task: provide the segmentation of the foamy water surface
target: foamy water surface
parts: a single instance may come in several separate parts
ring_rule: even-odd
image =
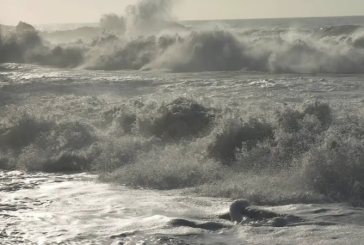
[[[181,195],[180,191],[159,192],[150,190],[133,190],[125,187],[115,186],[97,182],[93,176],[83,174],[79,175],[71,175],[27,174],[20,172],[1,173],[2,186],[1,215],[1,235],[3,244],[120,244],[228,244],[291,244],[293,239],[299,244],[360,244],[363,238],[361,230],[363,210],[339,204],[319,205],[289,205],[260,208],[293,214],[318,222],[327,221],[338,223],[326,226],[316,224],[300,225],[291,227],[277,228],[257,223],[236,226],[230,229],[225,229],[213,232],[185,227],[173,227],[168,223],[175,218],[183,218],[203,222],[207,220],[213,220],[215,215],[225,211],[230,202],[226,199],[201,197]],[[11,189],[11,183],[19,185],[17,190]]]
[[[2,35],[0,41],[0,244],[293,244],[362,244],[364,186],[364,119],[363,115],[364,69],[363,17],[357,17],[267,20],[244,20],[195,22],[177,22],[169,14],[169,1],[140,1],[129,14],[123,16],[105,15],[98,25],[41,26],[35,31],[13,30],[9,27]],[[234,199],[248,199],[256,208],[301,217],[300,222],[290,223],[283,227],[275,227],[274,220],[246,220],[237,225],[220,218]]]
[[[326,153],[318,153],[314,146],[296,156],[291,156],[296,165],[285,165],[284,159],[261,150],[244,152],[244,148],[236,163],[220,160],[220,156],[232,157],[229,148],[217,148],[220,155],[209,153],[210,147],[231,143],[232,136],[222,139],[217,136],[226,130],[240,134],[236,124],[240,121],[255,117],[267,120],[268,127],[278,127],[275,111],[280,109],[285,114],[296,108],[300,112],[302,106],[317,99],[328,104],[337,121],[324,131],[337,130],[344,125],[356,126],[343,121],[348,116],[361,116],[362,76],[356,76],[251,74],[238,72],[178,74],[149,72],[92,72],[10,64],[3,66],[2,83],[3,142],[14,149],[2,147],[2,162],[4,168],[15,168],[49,172],[90,170],[101,174],[101,181],[94,175],[70,175],[30,174],[19,172],[2,172],[3,236],[10,245],[19,239],[36,244],[62,242],[66,244],[110,244],[118,242],[157,244],[276,244],[290,244],[294,239],[300,244],[361,244],[362,209],[351,205],[360,202],[361,179],[352,176],[353,186],[358,192],[345,192],[338,186],[330,188],[331,194],[325,191],[331,177],[315,185],[308,184],[317,177],[307,170],[308,160],[317,161],[314,154],[325,154],[331,162],[328,149]],[[276,228],[265,224],[253,223],[214,232],[186,227],[173,227],[169,223],[172,219],[181,218],[201,222],[218,221],[217,214],[227,210],[232,198],[246,198],[266,209],[299,216],[314,222],[324,221],[338,223],[330,226],[315,224]],[[158,117],[169,108],[182,114],[178,118],[185,123],[166,118],[159,122],[167,128],[162,130],[152,124],[129,126],[122,119],[124,114],[137,113],[140,123],[150,117],[148,113]],[[208,114],[214,115],[215,127],[205,132],[193,128],[189,123],[200,125]],[[340,157],[354,158],[351,168],[360,166],[355,154],[340,152]],[[275,167],[260,161],[274,158],[283,162]],[[353,138],[347,140],[335,138],[341,144],[357,145]],[[315,170],[326,176],[325,168],[320,165]],[[341,165],[330,165],[334,172],[341,171]],[[351,185],[351,180],[342,180],[344,185]],[[144,187],[168,191],[139,189]],[[170,102],[177,103],[174,107],[167,107]],[[251,130],[261,126],[252,123]],[[335,137],[336,131],[327,137]]]

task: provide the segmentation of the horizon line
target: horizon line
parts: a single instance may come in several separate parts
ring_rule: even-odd
[[[208,21],[219,20],[223,21],[238,20],[261,20],[280,19],[300,19],[319,18],[335,18],[354,17],[364,17],[364,13],[363,15],[333,15],[315,16],[307,16],[293,17],[295,16],[288,17],[290,16],[284,17],[271,17],[253,18],[235,18],[227,19],[223,18],[213,19],[203,19],[191,20],[193,19],[187,20],[178,20],[181,21]]]
[[[267,20],[288,19],[300,19],[321,18],[335,18],[356,17],[364,17],[364,13],[363,15],[341,15],[313,16],[308,16],[292,17],[294,16],[288,17],[276,17],[248,18],[227,18],[207,19],[191,19],[175,20],[178,22],[188,22],[209,21],[223,21],[244,20]],[[58,25],[77,24],[95,24],[99,22],[67,22],[41,23],[37,23],[25,22],[34,25],[55,25],[60,24]],[[0,23],[3,26],[14,27],[17,25],[5,24]],[[20,19],[18,23],[22,21]]]

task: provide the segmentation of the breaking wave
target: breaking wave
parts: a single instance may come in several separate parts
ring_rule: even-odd
[[[60,67],[81,67],[86,69],[115,70],[131,69],[138,70],[168,70],[176,72],[213,71],[236,71],[241,70],[250,71],[286,73],[363,73],[364,51],[364,37],[361,32],[347,36],[339,36],[318,38],[313,35],[309,36],[297,33],[287,33],[283,35],[271,37],[261,37],[257,38],[232,32],[227,30],[215,29],[213,30],[196,30],[190,33],[170,35],[169,34],[146,36],[141,36],[136,38],[115,36],[111,34],[105,34],[99,38],[102,42],[98,41],[64,44],[52,46],[43,41],[37,33],[15,34],[3,38],[1,46],[1,63],[7,62],[30,63]]]
[[[356,25],[334,26],[309,30],[275,29],[271,30],[261,29],[242,30],[223,27],[207,28],[195,27],[187,27],[177,22],[172,13],[172,1],[166,0],[153,1],[149,0],[141,0],[135,5],[129,6],[125,11],[124,15],[120,16],[113,14],[104,15],[101,19],[98,27],[82,27],[75,30],[56,32],[52,34],[33,31],[17,30],[3,35],[0,44],[0,63],[8,62],[27,63],[59,67],[80,68],[94,70],[164,70],[176,72],[221,71],[240,71],[286,73],[364,73],[364,27]],[[66,43],[51,44],[47,39],[68,39],[73,41]]]
[[[328,103],[317,101],[308,102],[300,107],[283,107],[275,111],[261,113],[257,112],[248,116],[238,109],[233,112],[227,108],[217,108],[205,101],[182,97],[157,101],[145,101],[133,100],[111,107],[96,98],[86,97],[79,102],[93,113],[87,115],[87,120],[82,116],[78,118],[67,110],[49,111],[47,107],[17,106],[8,106],[2,114],[0,126],[0,167],[7,170],[18,169],[33,171],[58,172],[72,172],[91,171],[99,173],[101,180],[116,182],[130,186],[161,189],[194,188],[190,190],[204,195],[236,198],[243,196],[259,204],[274,204],[331,201],[345,201],[360,205],[364,199],[364,147],[362,143],[364,135],[364,119],[356,116],[346,116]],[[72,99],[62,106],[68,108],[75,103]]]

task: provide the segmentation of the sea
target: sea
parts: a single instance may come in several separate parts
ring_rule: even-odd
[[[35,30],[25,25],[3,28],[0,47],[0,244],[140,244],[176,244],[245,245],[364,244],[364,16],[280,19],[188,21],[178,21],[159,13],[147,15],[137,11],[124,17],[113,15],[104,16],[99,23],[81,24],[35,25]],[[246,218],[239,224],[218,218],[228,211],[232,200],[246,199],[255,209],[300,217],[301,221],[277,227],[268,219]]]

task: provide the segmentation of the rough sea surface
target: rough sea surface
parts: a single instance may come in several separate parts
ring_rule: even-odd
[[[37,26],[37,32],[16,30],[10,26],[2,29],[0,47],[0,244],[288,244],[363,244],[364,204],[364,17],[177,22],[167,13],[170,6],[167,1],[142,1],[130,8],[125,16],[106,15],[96,24]],[[218,216],[227,211],[232,200],[248,199],[257,208],[300,217],[306,221],[275,228],[270,220],[245,220],[238,226]],[[223,229],[203,229],[177,223],[179,218],[200,224],[214,222],[222,224]]]

